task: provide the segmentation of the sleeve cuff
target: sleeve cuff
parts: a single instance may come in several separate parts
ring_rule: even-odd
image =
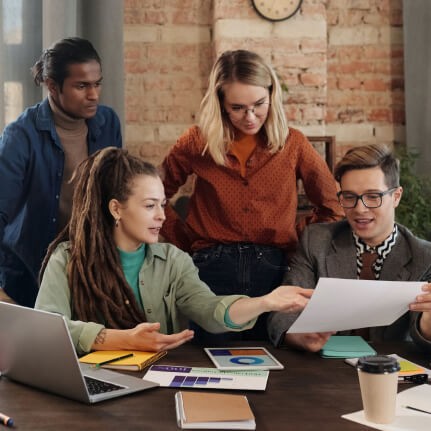
[[[229,311],[232,304],[230,304],[226,309],[224,319],[224,325],[232,329],[241,329],[248,324],[248,322],[244,324],[240,325],[236,324],[230,319],[229,315]]]
[[[219,322],[223,322],[224,329],[231,331],[240,331],[250,329],[256,324],[257,318],[250,321],[239,327],[236,325],[232,327],[228,325],[225,319],[227,311],[232,304],[236,301],[242,298],[249,298],[244,295],[230,295],[222,298],[220,302],[217,305],[214,312],[214,318]]]
[[[87,322],[84,326],[79,336],[77,347],[78,354],[82,354],[90,352],[92,346],[96,338],[99,333],[104,327],[103,325],[92,322]]]

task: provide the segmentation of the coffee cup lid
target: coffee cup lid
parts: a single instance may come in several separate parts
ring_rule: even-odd
[[[359,358],[356,368],[364,372],[379,374],[398,372],[400,370],[400,366],[398,362],[395,358],[389,356],[383,355],[375,355],[373,356],[364,356]]]

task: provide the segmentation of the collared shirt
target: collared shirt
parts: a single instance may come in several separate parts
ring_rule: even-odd
[[[356,249],[357,273],[357,277],[359,278],[362,268],[362,255],[366,252],[373,253],[377,253],[377,258],[373,266],[373,270],[377,281],[380,277],[381,269],[382,269],[384,261],[392,249],[396,242],[398,231],[397,225],[395,223],[392,233],[380,244],[374,247],[367,245],[356,233],[352,231],[355,243]]]
[[[274,154],[269,152],[262,136],[249,157],[242,176],[240,162],[233,152],[228,151],[226,166],[217,165],[208,153],[202,154],[205,147],[205,143],[198,127],[192,127],[181,136],[173,147],[163,163],[165,192],[168,198],[173,196],[192,174],[196,175],[194,192],[190,200],[188,215],[184,224],[169,205],[166,211],[167,218],[160,233],[170,242],[187,251],[194,251],[221,243],[249,242],[273,246],[289,251],[295,250],[298,240],[298,233],[308,223],[334,221],[343,218],[343,212],[337,200],[335,181],[325,162],[302,133],[291,127],[284,149]],[[307,196],[315,206],[312,215],[296,226],[297,204],[297,179],[302,179]]]
[[[37,276],[48,246],[56,236],[59,201],[64,168],[64,152],[55,127],[51,110],[47,98],[43,102],[27,109],[13,122],[6,127],[0,139],[0,285],[10,297],[22,305],[33,306],[37,293]],[[114,111],[106,106],[99,105],[96,115],[87,120],[88,131],[87,140],[89,154],[109,146],[122,147],[120,122]]]
[[[185,318],[191,319],[208,331],[216,333],[231,330],[238,330],[249,329],[255,324],[256,318],[237,329],[229,327],[225,322],[226,310],[237,300],[246,296],[242,295],[216,296],[205,283],[199,279],[198,272],[190,256],[170,244],[162,243],[158,244],[147,244],[145,259],[139,273],[139,289],[143,304],[146,317],[149,323],[160,322],[160,332],[164,334],[178,333],[189,325]],[[79,354],[88,352],[94,342],[97,335],[104,327],[103,323],[78,321],[72,308],[70,292],[67,279],[66,268],[70,258],[68,250],[69,242],[64,242],[59,244],[51,256],[46,268],[37,298],[35,308],[60,314],[66,318],[73,343]]]

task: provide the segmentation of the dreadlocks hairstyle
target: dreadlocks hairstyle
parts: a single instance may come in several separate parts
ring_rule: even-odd
[[[146,320],[144,312],[140,308],[135,297],[124,276],[118,251],[113,239],[113,232],[115,221],[109,210],[109,202],[114,198],[125,204],[132,192],[133,180],[138,176],[143,175],[158,177],[158,172],[153,165],[130,155],[126,150],[108,147],[93,154],[78,166],[71,181],[76,180],[73,198],[72,212],[70,222],[49,247],[43,263],[40,277],[40,281],[50,256],[60,242],[69,240],[70,261],[67,266],[67,277],[71,295],[72,312],[79,320],[104,323],[107,328],[122,329],[131,328]]]

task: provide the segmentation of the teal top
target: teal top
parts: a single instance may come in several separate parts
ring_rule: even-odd
[[[122,250],[118,248],[120,258],[123,270],[126,280],[131,288],[134,294],[141,309],[144,310],[142,299],[139,288],[139,273],[142,266],[144,262],[146,254],[146,245],[144,242],[139,249],[133,252],[127,252]]]
[[[123,270],[125,277],[135,296],[141,309],[144,310],[142,299],[139,289],[139,273],[145,259],[146,251],[146,245],[144,242],[139,249],[133,252],[128,252],[124,251],[119,248],[118,249]],[[230,305],[226,310],[224,318],[224,322],[226,326],[232,329],[240,329],[247,325],[237,325],[230,319],[229,314]]]

